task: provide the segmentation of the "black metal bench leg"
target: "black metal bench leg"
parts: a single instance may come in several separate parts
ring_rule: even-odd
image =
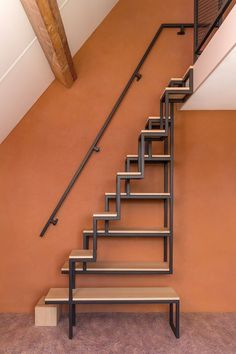
[[[176,330],[175,332],[176,338],[179,338],[180,336],[180,305],[179,301],[177,302],[176,303],[176,328],[175,326]]]
[[[169,321],[170,327],[173,322],[173,303],[170,303],[169,310]]]
[[[74,327],[76,324],[76,306],[74,303],[72,306],[72,323]]]
[[[175,304],[175,324],[174,321],[174,303],[170,303],[169,318],[169,323],[172,330],[176,337],[177,338],[181,337],[180,336],[180,305],[179,301],[176,301]]]
[[[69,339],[72,339],[73,337],[73,304],[69,304]]]

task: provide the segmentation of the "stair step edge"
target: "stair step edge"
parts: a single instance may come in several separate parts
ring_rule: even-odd
[[[84,301],[122,301],[160,301],[167,300],[172,301],[177,301],[180,299],[174,289],[170,287],[146,287],[140,288],[132,287],[130,288],[80,288],[74,289],[73,294],[73,301],[83,302]],[[69,292],[68,288],[51,288],[45,298],[45,303],[56,302],[69,302]]]
[[[167,262],[116,262],[98,261],[96,262],[87,264],[87,272],[106,271],[119,271],[128,272],[130,271],[137,272],[141,271],[146,272],[154,271],[164,272],[169,271],[169,266]],[[67,260],[63,265],[61,269],[62,272],[67,273],[69,272],[69,264]],[[83,265],[81,264],[76,264],[75,270],[78,271],[83,271]]]
[[[140,234],[144,233],[148,234],[157,233],[169,234],[170,232],[170,230],[166,229],[168,230],[109,230],[108,234],[109,232],[110,234],[115,233],[121,233],[125,234],[132,233],[140,233]],[[93,234],[93,230],[92,229],[90,230],[83,230],[83,233],[89,233]],[[97,230],[97,233],[105,233],[105,230]]]

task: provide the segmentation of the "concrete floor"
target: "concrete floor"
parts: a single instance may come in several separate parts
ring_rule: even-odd
[[[181,338],[177,340],[169,327],[166,314],[154,313],[143,314],[125,313],[84,313],[78,315],[77,326],[74,331],[74,340],[68,340],[68,319],[64,316],[57,327],[34,327],[33,316],[18,314],[0,314],[0,353],[8,354],[49,353],[108,354],[118,353],[123,354],[176,354],[180,353],[193,354],[236,354],[236,313],[229,313],[215,314],[210,313],[194,314],[181,314]]]

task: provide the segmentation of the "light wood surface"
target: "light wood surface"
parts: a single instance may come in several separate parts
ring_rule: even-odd
[[[156,196],[170,196],[170,193],[128,193],[130,194],[124,193],[123,192],[119,194],[122,196],[128,196],[126,195],[133,196],[146,196],[144,195],[150,196],[148,195],[153,196],[151,195]],[[117,194],[113,192],[109,193],[107,193],[109,192],[105,193],[105,195],[114,196]]]
[[[102,213],[97,213],[93,214],[93,217],[105,217],[109,216],[113,217],[117,217],[117,213],[105,212],[100,212]]]
[[[160,119],[159,115],[158,117],[154,116],[149,116],[147,121],[148,123],[148,120],[152,119],[156,119],[160,120]],[[172,117],[167,118],[170,120],[171,118]],[[165,119],[165,117],[162,118]]]
[[[184,91],[188,91],[189,89],[189,87],[167,87],[166,86],[165,91],[173,91],[171,90],[176,91],[180,91],[180,92]]]
[[[134,263],[128,262],[109,262],[97,261],[99,262],[91,263],[87,264],[87,270],[89,273],[89,270],[94,271],[98,271],[102,270],[109,271],[113,271],[111,270],[117,271],[121,270],[122,271],[168,271],[169,267],[167,262],[132,262]],[[61,269],[61,271],[67,271],[69,270],[69,266],[68,261],[66,261]],[[80,264],[76,264],[76,270],[82,270],[82,265]]]
[[[189,66],[185,73],[184,74],[183,76],[184,78],[191,69],[194,69],[194,66]]]
[[[74,289],[73,294],[73,300],[80,302],[92,301],[96,302],[103,301],[148,301],[179,300],[179,297],[176,292],[172,288],[168,287],[156,287],[134,288],[84,288]],[[51,288],[48,293],[46,297],[46,301],[68,301],[68,288]]]
[[[89,259],[93,258],[93,250],[87,250],[82,249],[78,250],[72,250],[69,256],[70,259]]]
[[[118,172],[117,175],[121,175],[122,176],[127,175],[130,176],[128,175],[133,176],[140,176],[141,174],[141,172]]]
[[[152,230],[109,230],[109,232],[110,234],[119,232],[120,233],[126,234],[133,233],[141,234],[143,233],[148,234],[158,233],[169,234],[170,232],[170,230],[163,228],[164,229]],[[84,233],[89,233],[93,234],[93,230],[83,230]],[[103,233],[106,231],[104,230],[98,230],[97,233]]]
[[[165,93],[165,91],[176,91],[174,92],[169,92],[169,97],[172,99],[180,99],[184,98],[189,91],[191,89],[188,87],[166,87],[164,91],[161,96],[162,98]]]
[[[153,155],[150,157],[157,158],[166,158],[164,157],[168,158],[171,156],[169,155]],[[127,158],[138,158],[138,155],[127,155]],[[145,155],[145,157],[149,157],[149,155]]]
[[[43,296],[38,302],[35,307],[35,326],[57,326],[58,322],[60,318],[61,310],[61,306],[56,304],[45,304],[45,296]]]
[[[58,80],[66,86],[70,87],[77,77],[74,67],[63,24],[57,2],[56,0],[21,0],[22,4],[34,30],[49,63],[54,74]]]
[[[68,301],[69,295],[68,288],[51,288],[45,298],[45,301],[56,301],[61,302]]]
[[[143,134],[148,134],[159,133],[163,133],[166,131],[164,130],[159,130],[155,129],[157,130],[151,129],[153,130],[148,130],[144,129],[146,130],[141,130],[142,135]]]

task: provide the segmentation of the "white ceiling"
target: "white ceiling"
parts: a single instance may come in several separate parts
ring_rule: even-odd
[[[0,144],[50,84],[54,78],[46,59],[21,4],[20,0],[8,0],[6,1],[0,1],[0,48],[4,49],[1,54],[0,67]],[[58,0],[59,5],[68,40],[68,41],[73,56],[119,0]]]
[[[218,30],[194,65],[194,93],[182,107],[181,110],[236,110],[236,90],[235,86],[236,78],[236,5],[235,5],[226,19]]]

